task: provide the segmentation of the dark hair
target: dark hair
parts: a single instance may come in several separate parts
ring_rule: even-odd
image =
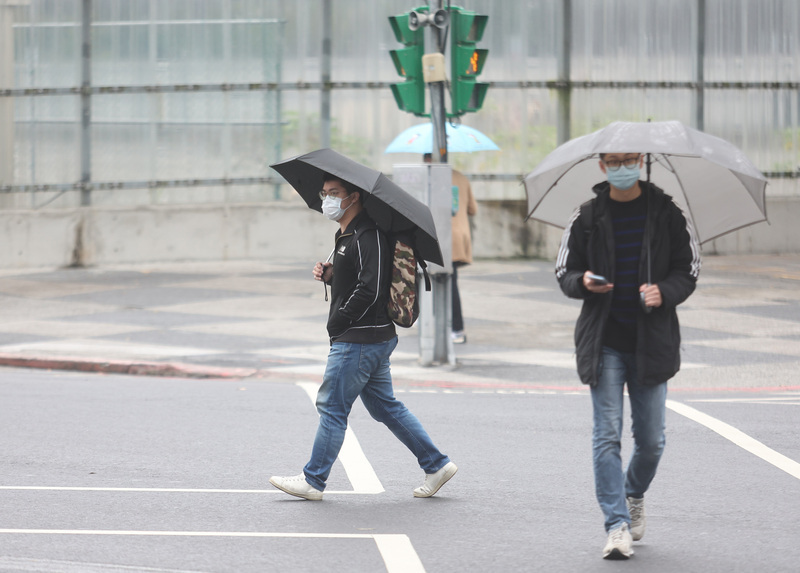
[[[340,183],[345,190],[348,196],[357,191],[361,191],[361,189],[337,176],[326,172],[323,176],[323,184],[330,181],[336,181]]]

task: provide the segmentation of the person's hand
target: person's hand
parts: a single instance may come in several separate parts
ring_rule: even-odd
[[[315,279],[319,281],[329,282],[333,271],[332,267],[332,263],[326,262],[327,263],[317,262],[313,268],[312,273]]]
[[[657,284],[642,284],[639,289],[639,293],[643,293],[645,306],[650,307],[660,307],[663,302],[661,292]]]
[[[590,292],[594,293],[601,294],[609,292],[613,289],[613,283],[601,284],[589,278],[589,275],[595,274],[591,270],[587,270],[583,276],[583,286]]]

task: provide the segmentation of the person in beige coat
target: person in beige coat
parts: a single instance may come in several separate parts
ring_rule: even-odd
[[[454,343],[461,344],[466,342],[461,303],[457,279],[457,269],[473,262],[472,245],[469,217],[476,215],[478,210],[477,203],[472,192],[470,183],[467,177],[453,168],[452,173],[452,186],[458,189],[458,207],[452,219],[452,259],[453,263],[452,286],[452,338]],[[431,163],[432,154],[424,154],[424,162]]]

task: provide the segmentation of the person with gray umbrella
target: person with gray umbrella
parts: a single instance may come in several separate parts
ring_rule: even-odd
[[[359,395],[371,417],[381,422],[415,455],[421,468],[426,473],[424,483],[412,492],[415,497],[432,497],[457,471],[456,465],[437,448],[417,418],[394,396],[390,367],[390,357],[398,342],[394,324],[387,313],[387,300],[392,268],[391,253],[385,234],[372,219],[364,206],[364,198],[371,194],[340,177],[326,173],[321,176],[322,187],[319,193],[323,215],[339,223],[332,262],[317,262],[313,270],[313,277],[331,287],[331,299],[327,328],[331,344],[322,385],[319,390],[316,403],[320,419],[310,459],[301,474],[289,477],[273,476],[269,483],[290,495],[309,500],[321,500],[330,472],[343,444],[351,407]],[[307,181],[307,175],[293,182],[298,189],[300,179]]]
[[[565,228],[556,263],[556,276],[562,290],[568,297],[584,300],[575,330],[577,369],[582,382],[590,386],[593,409],[592,449],[596,496],[603,514],[607,538],[602,557],[610,559],[626,559],[634,554],[633,543],[645,534],[644,496],[654,478],[664,448],[667,383],[680,369],[680,335],[676,308],[694,292],[700,268],[699,246],[692,225],[671,197],[650,182],[639,180],[645,156],[639,153],[600,153],[599,168],[608,180],[594,186],[595,197],[579,206]],[[634,446],[627,468],[623,471],[620,446],[623,422],[623,396],[625,385],[629,396]]]

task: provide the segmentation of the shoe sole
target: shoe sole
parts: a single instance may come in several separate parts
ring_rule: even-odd
[[[311,497],[294,492],[287,489],[283,487],[271,479],[270,478],[269,483],[283,492],[298,498],[310,501],[322,501],[322,494],[318,497]]]
[[[454,466],[455,469],[452,470],[452,472],[445,472],[444,478],[436,489],[429,494],[419,494],[416,492],[414,492],[414,497],[421,498],[427,498],[432,496],[436,494],[457,472],[458,468]]]
[[[629,557],[633,555],[633,550],[629,555],[625,555],[624,553],[617,549],[613,549],[609,554],[603,556],[604,559],[611,560],[625,560],[629,559]]]

